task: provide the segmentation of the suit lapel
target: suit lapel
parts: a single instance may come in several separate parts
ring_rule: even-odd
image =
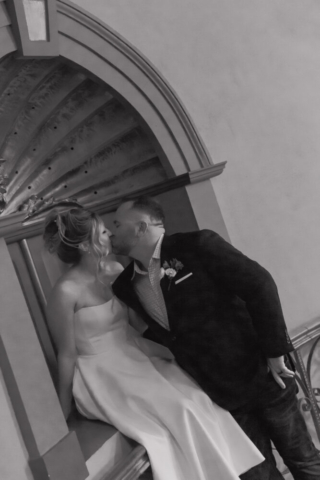
[[[160,282],[160,284],[165,303],[167,311],[168,318],[170,329],[172,329],[173,325],[173,319],[171,313],[170,303],[174,279],[173,277],[171,282],[168,276],[164,275]],[[165,236],[162,243],[161,248],[160,262],[160,266],[162,269],[165,262],[169,264],[171,263],[169,262],[175,258],[175,240],[169,236]]]
[[[170,329],[174,329],[177,324],[178,319],[176,317],[173,313],[173,300],[176,300],[176,296],[181,292],[181,288],[179,286],[179,293],[176,288],[176,282],[184,277],[193,273],[188,268],[188,267],[183,260],[183,267],[177,271],[176,276],[171,279],[171,283],[169,277],[165,275],[162,279],[160,283],[166,306]],[[173,260],[181,261],[181,248],[179,244],[179,240],[174,236],[165,236],[162,243],[161,254],[160,260],[162,269],[165,262],[169,264]]]

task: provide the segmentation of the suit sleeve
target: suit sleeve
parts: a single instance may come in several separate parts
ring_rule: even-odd
[[[196,251],[204,266],[216,284],[240,298],[246,303],[246,307],[252,319],[254,327],[258,334],[261,346],[266,356],[271,358],[280,356],[292,351],[293,347],[288,334],[276,285],[269,272],[256,262],[250,259],[224,240],[217,233],[204,229],[200,234],[196,243]]]

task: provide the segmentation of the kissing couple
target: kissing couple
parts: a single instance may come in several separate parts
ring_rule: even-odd
[[[114,425],[119,431],[143,445],[148,452],[154,480],[274,480],[283,478],[276,465],[271,446],[271,440],[296,480],[320,480],[320,456],[313,444],[297,404],[296,393],[297,389],[289,353],[293,348],[286,327],[276,286],[270,274],[261,266],[238,251],[213,231],[205,230],[166,236],[162,206],[149,196],[122,202],[115,214],[112,231],[108,230],[99,216],[80,207],[61,212],[53,210],[46,219],[44,238],[47,249],[71,266],[55,285],[47,306],[48,323],[58,351],[59,397],[65,418],[70,414],[72,396],[80,413],[90,419],[98,419]],[[124,269],[114,255],[126,255],[133,261]]]

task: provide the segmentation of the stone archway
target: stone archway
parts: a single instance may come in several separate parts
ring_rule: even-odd
[[[200,228],[204,227],[213,228],[226,237],[228,236],[218,204],[209,178],[219,175],[223,170],[225,163],[213,164],[190,118],[179,99],[158,71],[137,50],[110,28],[102,22],[67,0],[56,1],[59,48],[59,54],[63,59],[71,62],[90,76],[108,86],[109,91],[115,98],[122,99],[141,119],[140,125],[153,141],[153,146],[163,170],[163,179],[171,180],[185,176],[177,185],[186,186],[187,198],[186,207],[190,208],[190,203]],[[16,49],[10,26],[10,20],[3,7],[0,11],[0,36],[3,40],[0,49],[0,57]],[[23,187],[32,189],[32,185],[27,185],[28,181],[24,178]],[[171,181],[169,189],[174,188],[175,183]],[[19,202],[16,200],[12,212]],[[0,6],[4,7],[4,2],[0,2]],[[14,193],[16,199],[19,193]],[[20,183],[20,190],[24,189]]]
[[[190,118],[178,97],[162,76],[148,60],[122,37],[105,24],[68,0],[59,0],[57,3],[59,42],[60,55],[75,62],[95,74],[118,92],[139,112],[158,140],[171,164],[176,175],[212,165],[211,159]]]

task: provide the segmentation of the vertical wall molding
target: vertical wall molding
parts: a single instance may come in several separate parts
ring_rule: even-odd
[[[6,0],[7,8],[10,16],[13,32],[17,45],[17,56],[23,58],[45,58],[57,56],[59,55],[57,20],[56,5],[56,0],[44,0],[38,4],[43,5],[44,15],[38,14],[38,18],[35,17],[36,12],[30,12],[31,18],[28,20],[26,13],[26,7],[23,0]],[[41,28],[46,31],[46,39],[38,40],[33,40],[30,36],[30,22],[34,22],[33,27],[36,30]]]
[[[4,239],[0,238],[0,301],[1,307],[0,330],[0,364],[4,379],[12,405],[30,460],[30,466],[36,480],[43,480],[47,478],[54,480],[84,480],[88,474],[83,456],[77,439],[74,433],[70,433],[63,416],[57,395],[35,331],[31,317]]]

